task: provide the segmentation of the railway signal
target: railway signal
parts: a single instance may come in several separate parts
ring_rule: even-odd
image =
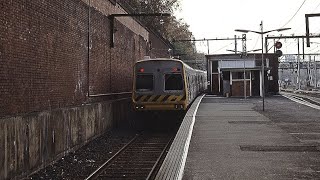
[[[281,57],[283,54],[281,50],[280,50],[282,46],[282,43],[279,41],[278,40],[275,44],[275,46],[277,50],[276,49],[275,54],[279,57]]]

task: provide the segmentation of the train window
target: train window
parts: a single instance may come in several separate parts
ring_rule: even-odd
[[[151,74],[138,74],[136,80],[136,91],[152,91],[153,89],[153,75]]]
[[[182,90],[183,88],[183,82],[182,75],[180,74],[165,74],[165,90]]]

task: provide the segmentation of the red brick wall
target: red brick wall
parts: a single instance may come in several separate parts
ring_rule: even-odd
[[[90,7],[90,35],[91,39],[90,46],[90,58],[88,58],[88,7],[83,0],[14,0],[12,1],[0,1],[0,117],[9,116],[70,106],[77,106],[89,102],[88,93],[92,95],[125,92],[131,92],[133,63],[146,55],[147,40],[138,33],[140,29],[135,26],[132,30],[115,19],[115,26],[116,30],[115,37],[115,48],[110,48],[109,21],[105,12],[99,12],[97,7]],[[99,98],[90,98],[90,102],[97,102]],[[145,35],[145,29],[141,29],[141,34]],[[152,42],[157,43],[156,39]]]
[[[0,115],[9,115],[20,113],[37,111],[64,106],[79,104],[85,101],[86,95],[87,78],[85,72],[87,68],[86,34],[87,28],[87,10],[86,6],[78,1],[50,1],[34,0],[32,1],[2,1],[0,5],[0,35],[1,52],[0,61]]]

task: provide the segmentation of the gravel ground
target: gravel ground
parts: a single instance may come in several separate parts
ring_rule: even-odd
[[[26,179],[84,179],[108,159],[114,155],[118,150],[128,142],[135,136],[135,132],[122,131],[118,131],[114,130],[101,136],[98,138],[90,142],[76,151],[71,153],[45,168],[31,175]]]

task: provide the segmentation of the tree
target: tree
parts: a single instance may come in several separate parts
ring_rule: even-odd
[[[197,53],[195,43],[191,41],[177,42],[176,40],[186,39],[190,40],[194,38],[192,33],[189,29],[189,25],[185,23],[182,19],[178,19],[174,16],[166,17],[158,17],[160,16],[154,17],[155,16],[150,17],[146,16],[147,17],[139,17],[138,19],[149,28],[153,30],[157,31],[166,39],[173,43],[174,47],[174,51],[175,55],[179,55],[181,59],[195,59],[200,57],[204,58],[203,53],[202,55]],[[173,14],[176,9],[177,11],[180,6],[180,0],[129,0],[131,1],[125,0],[120,0],[118,1],[127,7],[134,13],[157,13],[162,12],[169,13]]]

